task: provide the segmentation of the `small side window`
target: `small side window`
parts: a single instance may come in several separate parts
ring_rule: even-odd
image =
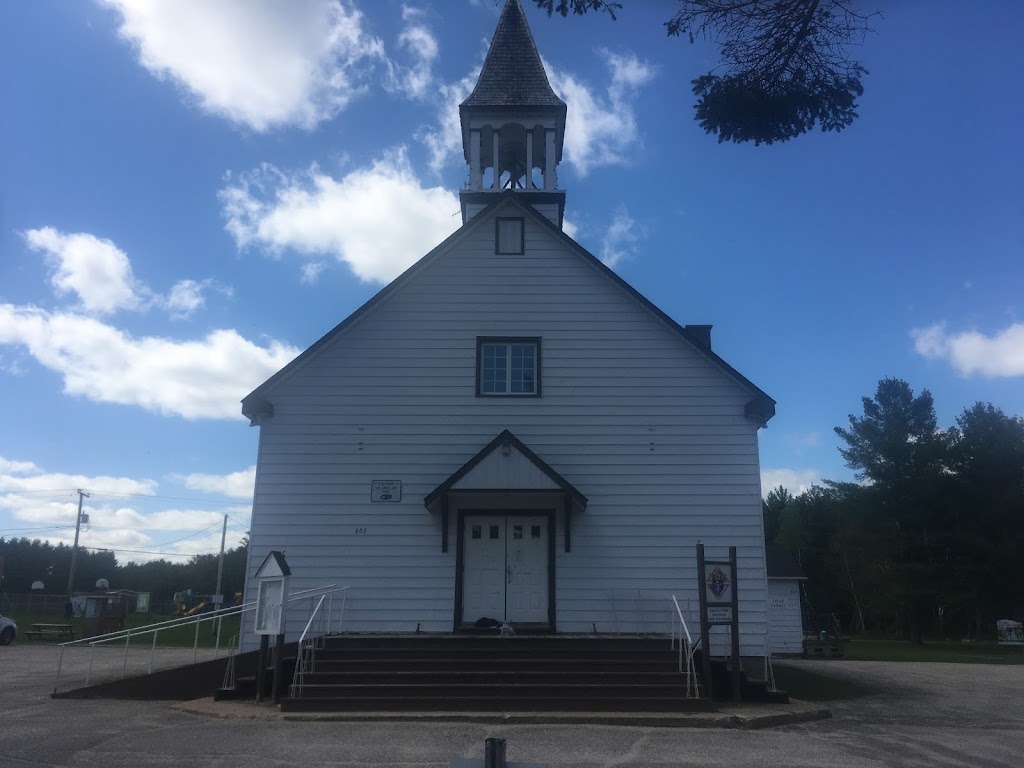
[[[472,539],[482,539],[482,525],[473,525],[471,529],[471,533]]]
[[[531,539],[541,539],[541,525],[531,525]]]
[[[513,530],[513,538],[518,540],[523,538],[523,525],[514,525]]]
[[[489,538],[494,540],[499,539],[500,535],[500,529],[499,525],[491,525],[489,532]]]

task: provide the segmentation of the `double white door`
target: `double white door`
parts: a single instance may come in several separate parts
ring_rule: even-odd
[[[548,519],[544,516],[506,515],[467,515],[465,519],[463,570],[463,622],[472,624],[483,618],[522,623],[548,622]]]

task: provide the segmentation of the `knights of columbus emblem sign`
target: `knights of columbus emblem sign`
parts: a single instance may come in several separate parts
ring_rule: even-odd
[[[707,586],[717,599],[720,599],[730,585],[730,580],[720,566],[715,566],[714,570],[707,576],[706,583]]]

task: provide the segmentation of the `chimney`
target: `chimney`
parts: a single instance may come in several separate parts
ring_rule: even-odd
[[[705,346],[711,350],[711,335],[712,325],[695,325],[689,324],[683,327],[694,340]]]

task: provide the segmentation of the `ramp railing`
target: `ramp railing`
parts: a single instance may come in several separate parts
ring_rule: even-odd
[[[167,668],[185,665],[199,661],[201,649],[204,657],[216,659],[224,649],[230,654],[237,651],[241,633],[234,635],[223,649],[221,645],[221,628],[224,620],[238,616],[240,624],[245,614],[255,611],[256,603],[251,602],[187,617],[181,617],[144,626],[126,629],[97,636],[61,643],[54,687],[55,694],[61,683],[62,676],[65,672],[65,650],[89,647],[89,656],[83,685],[88,685],[93,678],[96,648],[111,648],[123,642],[119,673],[109,657],[104,659],[104,678],[110,678],[112,671],[115,678],[122,679],[128,676],[129,660],[132,640],[147,635],[152,635],[148,650],[147,673],[153,673],[160,633],[195,625],[190,656],[188,646],[161,646],[164,651],[176,650],[174,661]],[[349,589],[332,584],[291,593],[287,598],[288,604]],[[200,647],[200,626],[206,622],[217,622],[214,649]]]
[[[676,596],[671,594],[670,598],[672,603],[671,616],[671,647],[674,651],[678,647],[678,673],[686,675],[686,698],[698,698],[699,696],[694,659],[694,654],[701,639],[694,642]]]

